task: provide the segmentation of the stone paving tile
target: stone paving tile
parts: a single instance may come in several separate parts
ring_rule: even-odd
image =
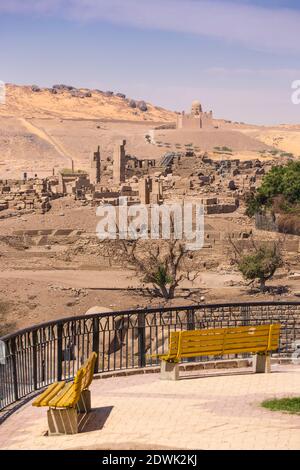
[[[267,398],[300,395],[300,368],[295,366],[274,366],[271,374],[250,374],[249,370],[203,371],[182,374],[182,378],[177,382],[160,381],[158,374],[137,375],[94,381],[91,388],[93,411],[87,418],[82,432],[74,436],[49,437],[45,435],[47,429],[46,416],[46,409],[33,408],[29,402],[0,426],[0,449],[295,449],[300,450],[300,416],[271,412],[260,407],[260,403]]]

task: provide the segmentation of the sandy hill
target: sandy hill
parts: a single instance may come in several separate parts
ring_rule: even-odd
[[[262,142],[277,149],[293,154],[296,158],[300,156],[300,127],[294,126],[290,126],[286,125],[273,128],[258,128],[254,129],[248,128],[243,129],[242,132],[246,135]]]
[[[238,131],[249,137],[281,151],[293,154],[295,158],[300,157],[300,124],[283,124],[276,126],[265,126],[251,125],[243,123],[236,123],[229,121],[217,121],[221,128]]]
[[[90,157],[99,145],[101,149],[101,157],[104,161],[112,157],[114,144],[121,139],[127,139],[126,153],[142,158],[153,158],[158,159],[167,152],[184,150],[191,142],[198,150],[214,152],[215,148],[226,146],[233,150],[232,158],[261,158],[263,153],[275,148],[288,152],[293,152],[295,156],[300,155],[300,128],[296,126],[280,126],[276,128],[261,127],[221,120],[215,120],[216,129],[201,131],[180,131],[173,129],[161,128],[160,124],[176,123],[176,113],[140,101],[132,100],[121,94],[117,95],[98,90],[76,89],[60,85],[49,89],[41,89],[37,87],[6,85],[6,105],[0,105],[0,179],[20,178],[24,172],[36,174],[40,177],[51,175],[54,169],[56,173],[62,168],[70,168],[72,159],[76,168],[88,171],[90,167]],[[158,125],[159,129],[155,133],[156,145],[148,144],[146,137]]]
[[[61,88],[42,89],[36,86],[19,86],[8,84],[6,87],[6,104],[0,106],[0,116],[35,118],[90,119],[99,119],[141,121],[175,122],[176,117],[175,113],[142,101],[132,100],[123,96],[111,95],[107,92],[103,92],[99,90],[77,89],[73,89],[69,90],[66,86],[59,85]]]
[[[132,140],[144,143],[144,136],[149,128],[158,124],[175,123],[176,119],[175,113],[145,102],[128,98],[122,94],[115,94],[98,90],[78,89],[62,85],[58,85],[48,89],[43,89],[36,86],[21,86],[6,84],[6,103],[0,106],[0,179],[19,178],[25,172],[36,173],[41,177],[52,174],[53,169],[70,167],[72,158],[77,168],[89,169],[89,160],[92,153],[100,144],[102,151],[102,157],[106,158],[111,150],[115,141],[124,138],[128,139],[128,151]],[[148,147],[149,153],[148,157],[155,157],[158,152]]]

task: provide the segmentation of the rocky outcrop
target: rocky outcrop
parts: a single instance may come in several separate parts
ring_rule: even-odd
[[[137,108],[137,104],[135,100],[131,99],[129,102],[129,107],[134,109]]]
[[[139,110],[143,112],[147,112],[148,111],[148,107],[145,101],[140,101],[137,106]]]

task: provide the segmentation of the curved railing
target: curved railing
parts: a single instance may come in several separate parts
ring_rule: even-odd
[[[156,359],[150,357],[154,354],[164,352],[167,348],[169,333],[174,330],[225,327],[280,322],[282,326],[278,356],[290,356],[295,348],[295,341],[300,339],[300,302],[257,302],[255,303],[241,303],[217,304],[137,310],[65,318],[35,326],[1,338],[5,345],[5,359],[0,357],[0,410],[56,381],[71,379],[92,350],[97,351],[98,357],[95,372],[99,373],[124,369],[142,368],[158,364]]]

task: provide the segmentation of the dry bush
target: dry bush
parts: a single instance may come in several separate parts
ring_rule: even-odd
[[[300,235],[300,217],[299,215],[291,214],[280,214],[278,217],[277,222],[278,228],[281,233],[283,233],[295,235]]]

